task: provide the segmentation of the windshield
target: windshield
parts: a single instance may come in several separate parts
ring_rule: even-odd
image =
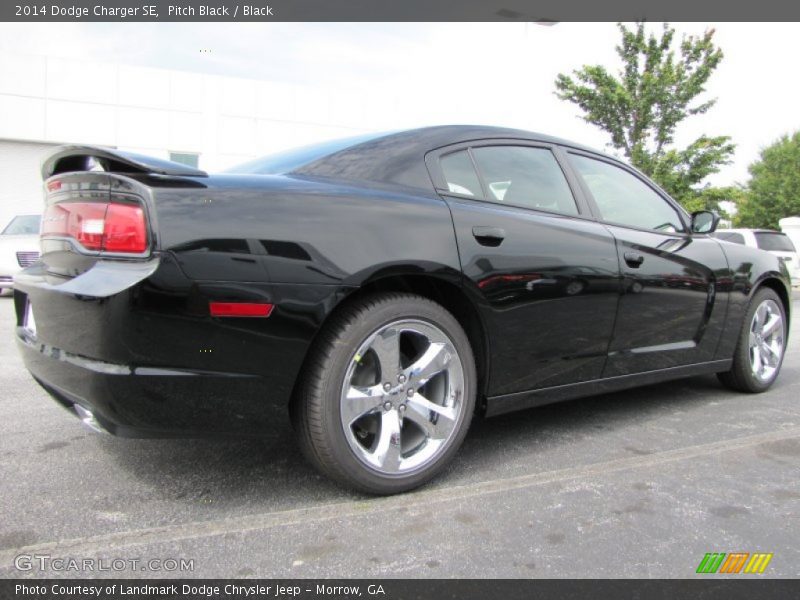
[[[276,175],[288,173],[324,157],[364,142],[386,135],[385,133],[373,133],[349,138],[333,140],[312,145],[292,149],[250,161],[230,168],[224,171],[225,173],[242,174]]]
[[[2,235],[13,235],[38,234],[40,231],[40,227],[41,215],[24,215],[15,217],[11,221],[2,232]]]
[[[795,252],[795,249],[790,239],[785,234],[776,232],[756,232],[755,235],[758,247],[761,249],[769,251]]]

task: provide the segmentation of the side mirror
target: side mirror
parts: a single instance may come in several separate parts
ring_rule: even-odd
[[[692,232],[705,234],[715,231],[720,220],[720,216],[716,212],[703,210],[692,213],[691,228]]]

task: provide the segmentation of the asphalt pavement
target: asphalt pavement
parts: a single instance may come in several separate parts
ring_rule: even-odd
[[[800,332],[795,322],[781,376],[771,391],[760,395],[737,394],[724,389],[712,375],[579,400],[475,422],[457,459],[437,481],[415,492],[389,498],[373,498],[349,492],[317,475],[302,459],[287,424],[285,435],[268,441],[132,440],[92,434],[37,386],[25,370],[14,345],[12,301],[0,297],[0,577],[82,576],[167,577],[525,577],[547,578],[620,577],[692,578],[706,552],[762,552],[774,554],[764,574],[738,577],[799,577],[800,565]],[[74,563],[52,563],[56,558],[87,559],[77,571]]]

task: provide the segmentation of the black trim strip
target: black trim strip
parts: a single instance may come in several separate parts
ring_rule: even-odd
[[[729,370],[732,364],[732,359],[725,359],[644,372],[557,386],[487,398],[486,416],[494,416],[515,411],[573,399],[612,392],[639,386],[657,383],[679,378],[702,374],[722,372]]]

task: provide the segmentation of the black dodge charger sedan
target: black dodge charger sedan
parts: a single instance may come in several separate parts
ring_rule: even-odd
[[[323,473],[362,491],[385,494],[414,489],[443,468],[459,448],[474,414],[489,415],[701,373],[717,373],[725,385],[743,392],[764,392],[779,374],[787,340],[790,308],[789,278],[784,264],[770,253],[711,238],[718,217],[707,211],[690,215],[646,177],[617,160],[564,140],[517,130],[468,126],[443,126],[329,142],[261,159],[216,176],[167,161],[95,147],[60,147],[43,165],[46,193],[40,260],[16,277],[17,337],[27,368],[46,391],[92,427],[123,436],[261,435],[291,419],[302,451]]]

